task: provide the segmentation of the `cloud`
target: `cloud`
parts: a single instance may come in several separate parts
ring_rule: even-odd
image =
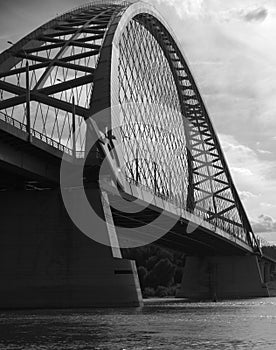
[[[273,173],[275,169],[275,162],[265,159],[267,158],[262,155],[270,153],[269,151],[259,152],[261,151],[256,151],[249,147],[240,143],[232,135],[219,134],[219,138],[226,157],[229,162],[231,166],[231,171],[237,175],[241,176],[242,182],[249,184],[249,182],[253,181],[251,184],[255,189],[274,179]],[[245,190],[244,188],[241,190]]]
[[[260,22],[264,21],[267,17],[269,12],[267,8],[263,6],[256,6],[244,7],[247,5],[240,6],[239,4],[231,5],[227,5],[218,3],[214,1],[194,0],[154,0],[159,6],[160,4],[170,6],[174,8],[179,17],[191,17],[204,19],[213,20],[217,22],[221,22],[235,20],[239,20],[247,22]],[[150,2],[149,0],[146,1]]]
[[[256,150],[261,154],[266,154],[269,155],[273,153],[270,151],[260,149]]]
[[[242,19],[248,22],[252,22],[254,21],[261,22],[265,20],[268,15],[268,10],[264,7],[259,7],[253,9],[243,10],[240,12],[241,16]]]
[[[240,167],[231,167],[232,172],[236,172],[234,173],[244,176],[252,176],[255,174],[252,171],[246,168]]]
[[[241,199],[249,216],[256,221],[257,219],[265,210],[267,215],[273,216],[275,212],[276,202],[275,198],[276,188],[276,181],[275,176],[276,172],[275,161],[267,160],[265,155],[260,154],[249,147],[240,143],[236,138],[230,135],[219,134],[219,138],[233,178],[236,187],[240,194]],[[266,205],[262,205],[261,203],[267,203]]]
[[[275,232],[276,230],[276,220],[270,216],[262,214],[258,217],[257,221],[253,221],[252,224],[252,225],[254,232],[258,233],[271,232]]]
[[[259,197],[258,196],[248,191],[239,191],[239,195],[241,199],[242,200],[244,201],[250,199],[255,198]]]
[[[203,15],[204,15],[204,8],[203,3],[204,5],[204,0],[156,0],[154,1],[158,3],[157,4],[167,5],[173,7],[176,11],[179,17],[183,18],[184,16],[195,17],[199,17]],[[147,2],[152,2],[148,0]]]
[[[274,217],[276,200],[276,154],[275,150],[276,134],[276,101],[273,97],[276,93],[276,86],[274,77],[276,72],[274,63],[276,58],[276,51],[271,49],[274,45],[276,38],[275,4],[269,0],[257,3],[252,0],[234,0],[230,2],[218,0],[206,0],[197,7],[196,15],[191,16],[191,11],[187,11],[186,0],[154,0],[160,4],[159,9],[174,30],[192,71],[214,126],[218,133],[235,184],[241,195],[247,214],[255,220],[263,213]],[[259,203],[267,203],[271,206],[263,206]],[[257,194],[256,198],[249,194]]]
[[[267,208],[276,208],[276,205],[269,203],[265,202],[261,202],[260,205]]]
[[[255,151],[249,147],[238,142],[234,137],[230,135],[220,134],[219,136],[222,147],[224,151],[225,156],[229,163],[231,172],[238,183],[238,188],[241,184],[241,190],[253,193],[254,191],[250,190],[249,185],[252,189],[259,190],[257,185],[264,182],[268,169],[270,169],[270,163],[260,159]]]
[[[250,148],[237,142],[237,141],[233,136],[229,135],[221,134],[220,137],[223,149],[227,152],[232,153],[230,154],[235,155],[235,159],[237,163],[239,162],[243,163],[245,161],[250,159],[254,159],[256,156],[255,152]]]
[[[263,7],[248,7],[246,8],[238,7],[236,8],[230,8],[226,10],[218,11],[214,11],[209,13],[209,17],[211,17],[219,21],[226,21],[228,22],[232,20],[240,20],[246,22],[263,22],[267,17],[269,12],[267,8]]]

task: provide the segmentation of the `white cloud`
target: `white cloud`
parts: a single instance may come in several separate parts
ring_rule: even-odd
[[[259,196],[248,191],[239,191],[239,195],[242,201],[245,201],[251,199],[256,198]]]
[[[256,150],[261,154],[265,154],[270,155],[273,153],[270,151],[260,149]]]
[[[238,20],[248,22],[263,22],[267,17],[269,12],[267,8],[263,6],[254,6],[244,7],[238,6],[240,7],[233,8],[227,9],[229,10],[219,12],[214,15],[217,19],[222,20],[228,21],[233,20]]]
[[[252,176],[254,175],[252,171],[246,168],[243,168],[231,167],[232,172],[239,174],[243,176]]]
[[[260,0],[257,7],[253,0],[245,0],[241,2],[237,0],[229,2],[218,0],[205,0],[195,5],[198,18],[191,16],[191,11],[187,9],[188,4],[194,1],[176,0],[158,0],[162,5],[160,9],[168,20],[182,42],[184,51],[189,60],[199,85],[200,90],[206,99],[211,116],[217,122],[221,132],[227,131],[232,134],[243,133],[245,138],[256,139],[259,135],[263,138],[271,139],[276,130],[276,101],[274,97],[276,93],[276,70],[275,66],[276,54],[275,46],[276,38],[276,21],[272,19],[275,6],[275,2],[267,0]],[[254,21],[249,22],[244,19],[259,16],[266,13],[272,14],[262,23]],[[266,150],[274,152],[272,143],[267,145]]]
[[[210,20],[221,21],[239,20],[247,22],[262,22],[267,18],[269,11],[265,6],[247,6],[247,3],[242,4],[230,4],[226,5],[215,1],[193,0],[154,0],[159,4],[165,4],[174,7],[177,13],[181,18],[186,17],[197,17],[206,18]]]
[[[203,15],[204,15],[204,0],[156,0],[158,4],[163,3],[170,6],[174,7],[178,15],[182,18],[186,16],[195,17],[199,17]]]
[[[262,202],[259,204],[263,207],[270,208],[276,208],[276,205],[274,204],[263,202]]]
[[[231,166],[231,170],[236,174],[242,176],[244,181],[245,177],[248,179],[245,181],[265,181],[266,171],[271,168],[270,162],[260,159],[255,151],[249,147],[238,142],[233,136],[229,135],[220,134],[220,141],[223,149],[225,153],[226,158]]]
[[[253,218],[258,218],[264,209],[270,216],[275,212],[276,200],[276,186],[275,171],[273,171],[275,164],[274,162],[263,159],[263,155],[259,154],[249,147],[241,144],[232,136],[220,134],[219,137],[226,158],[235,184],[240,194],[240,197],[244,204],[248,215]],[[261,203],[266,203],[266,205],[261,205]]]
[[[261,156],[264,154],[271,154],[271,151],[265,151],[259,150],[255,151],[251,148],[238,142],[235,137],[230,135],[220,134],[219,138],[226,157],[230,164],[233,171],[242,175],[255,176],[256,180],[269,181],[270,179],[269,174],[272,168],[273,170],[276,162],[268,160],[264,157]]]
[[[276,232],[276,221],[273,217],[266,215],[263,214],[259,216],[257,220],[252,222],[252,224],[254,232],[258,233],[269,232]]]

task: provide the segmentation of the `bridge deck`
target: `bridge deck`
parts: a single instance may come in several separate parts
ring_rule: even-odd
[[[159,239],[158,244],[178,250],[185,251],[190,254],[216,254],[221,253],[225,255],[241,255],[254,253],[253,249],[248,245],[236,237],[216,227],[185,210],[156,196],[132,184],[125,183],[125,192],[121,192],[122,197],[127,201],[132,202],[138,198],[137,214],[126,214],[114,209],[113,212],[115,224],[124,227],[138,227],[142,225],[149,224],[161,214],[164,221],[176,221],[172,228]],[[0,120],[0,165],[1,169],[0,182],[1,189],[15,185],[19,187],[27,184],[32,188],[48,188],[57,187],[59,183],[59,173],[60,163],[64,153],[63,146],[50,139],[46,140],[35,134],[30,138],[22,125],[16,125]],[[118,193],[114,186],[105,182],[104,187],[108,194],[111,206],[115,207],[118,199]],[[73,157],[67,151],[67,161],[73,165]],[[267,256],[263,256],[266,260],[274,263],[275,261]],[[191,233],[187,233],[191,228],[196,227]],[[147,207],[147,209],[141,212],[141,207]],[[162,230],[162,223],[159,228]]]
[[[252,248],[239,239],[232,236],[231,234],[221,230],[205,221],[200,220],[199,218],[185,210],[180,208],[160,198],[156,197],[134,185],[128,185],[128,191],[120,193],[124,200],[127,209],[128,203],[137,208],[136,213],[130,214],[117,210],[113,210],[115,224],[124,227],[138,227],[144,225],[149,225],[149,232],[151,225],[155,225],[154,221],[162,212],[161,220],[158,224],[160,230],[167,226],[168,221],[175,223],[169,232],[164,231],[164,236],[159,240],[159,244],[178,250],[185,251],[190,254],[194,254],[211,255],[219,253],[223,255],[242,255],[250,253],[254,253]],[[102,187],[109,195],[110,204],[116,209],[119,198],[118,193],[113,185],[106,183],[102,183]],[[193,229],[191,233],[187,233],[187,231]],[[147,207],[147,210],[140,210]],[[120,200],[120,208],[122,203]],[[190,226],[187,230],[188,224]]]

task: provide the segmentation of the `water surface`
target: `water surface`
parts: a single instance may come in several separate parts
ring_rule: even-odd
[[[230,349],[276,349],[276,298],[255,299],[232,301],[192,303],[176,300],[156,300],[146,301],[144,308],[118,309],[50,310],[0,312],[0,349],[7,350],[39,350],[81,350],[85,349],[98,350],[137,350]]]

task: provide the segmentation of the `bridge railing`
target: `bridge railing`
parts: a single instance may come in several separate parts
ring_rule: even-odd
[[[27,126],[23,123],[17,120],[2,112],[0,112],[0,119],[13,126],[25,132],[27,132]]]
[[[61,151],[62,152],[70,155],[73,156],[73,151],[71,148],[64,145],[60,143],[54,139],[49,137],[42,133],[34,129],[31,129],[31,135],[37,139],[38,139],[50,146]],[[0,119],[18,129],[26,133],[27,133],[27,125],[17,120],[2,112],[0,112]],[[76,158],[84,158],[84,151],[76,151],[75,154]]]
[[[265,247],[271,247],[275,246],[275,244],[271,242],[268,241],[262,237],[259,237],[261,236],[255,234],[255,236],[259,244],[260,248]]]
[[[129,183],[139,187],[140,188],[145,191],[149,192],[157,197],[169,202],[174,205],[181,208],[185,209],[184,206],[184,204],[179,201],[180,200],[176,198],[172,198],[172,197],[159,192],[154,191],[153,189],[148,186],[144,185],[139,182],[135,181],[134,179],[127,176],[125,176],[126,179]]]
[[[34,129],[31,129],[31,133],[34,137],[59,150],[70,155],[74,155],[72,153],[72,149],[71,149],[68,147],[47,136],[46,135],[41,133]]]
[[[223,226],[217,222],[216,218],[209,220],[209,212],[207,209],[204,214],[201,210],[200,219],[205,222],[206,222],[213,227],[214,231],[218,228],[230,234],[242,242],[246,242],[248,244],[254,244],[253,249],[259,252],[259,247],[264,246],[268,246],[266,245],[270,244],[260,237],[258,237],[257,241],[257,245],[253,237],[253,233],[249,232],[249,236],[251,236],[251,242],[246,234],[247,240],[243,239],[244,235],[241,235],[239,230],[236,232],[231,225],[224,224]],[[176,197],[174,199],[171,195],[167,195],[154,190],[148,186],[144,185],[130,177],[126,175],[126,179],[129,183],[139,187],[140,188],[176,206],[177,207],[189,212],[192,214],[197,215],[197,214],[190,210],[185,203]],[[246,233],[245,230],[244,228],[244,233]]]
[[[132,178],[126,176],[126,180],[133,185],[138,186],[142,189],[182,209],[189,211],[189,210],[182,201],[178,198],[154,191],[153,189],[136,181]],[[38,131],[34,129],[31,129],[31,135],[37,139],[38,139],[54,148],[59,150],[64,153],[74,156],[72,148],[66,146]],[[27,134],[27,125],[17,120],[2,112],[0,112],[0,119],[18,129],[19,129]],[[270,247],[274,246],[276,245],[255,234],[258,246],[255,248]],[[75,158],[82,159],[85,155],[85,151],[75,151]],[[208,219],[207,211],[205,216],[201,216],[202,219],[215,227],[217,226],[215,222],[210,222]],[[236,233],[229,232],[233,235]],[[225,231],[229,231],[226,227]],[[239,238],[238,236],[235,237]]]

